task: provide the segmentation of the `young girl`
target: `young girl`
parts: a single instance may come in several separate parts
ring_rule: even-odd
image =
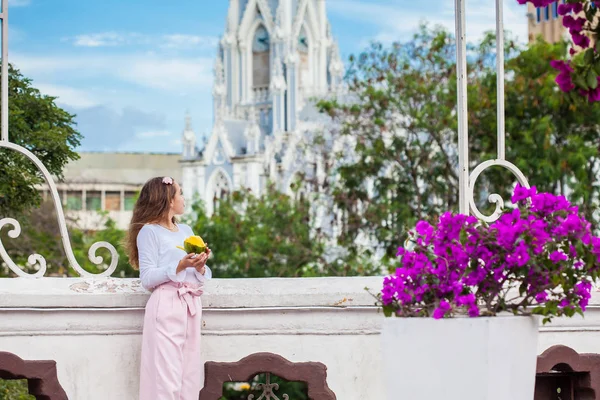
[[[212,276],[211,270],[205,265],[210,253],[210,248],[203,254],[187,254],[176,246],[182,246],[185,239],[194,234],[189,226],[177,223],[175,217],[184,213],[185,203],[179,186],[171,177],[155,177],[146,182],[134,208],[127,241],[130,262],[134,268],[139,268],[142,287],[153,291],[146,306],[142,342],[140,389],[140,400],[198,400],[201,383],[202,366],[200,350],[202,308],[200,298],[204,282]]]

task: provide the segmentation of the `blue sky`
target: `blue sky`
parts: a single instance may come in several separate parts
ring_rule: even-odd
[[[10,0],[9,27],[9,60],[44,93],[58,97],[57,103],[77,116],[78,129],[84,136],[80,151],[179,152],[185,112],[189,110],[198,139],[210,133],[212,122],[212,70],[218,39],[224,29],[228,0],[146,0],[142,1],[106,0]],[[372,39],[390,43],[395,40],[408,40],[420,22],[425,20],[454,29],[454,0],[425,1],[407,0],[326,0],[333,34],[338,40],[343,58],[361,51]],[[478,38],[485,30],[494,29],[494,0],[467,0],[467,38]],[[505,26],[524,41],[527,33],[526,8],[518,5],[516,0],[505,0]]]

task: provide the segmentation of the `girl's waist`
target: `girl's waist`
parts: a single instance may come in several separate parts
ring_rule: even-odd
[[[178,289],[181,288],[199,289],[203,286],[200,282],[196,281],[186,281],[180,282],[170,281],[157,286],[160,287],[170,287]]]

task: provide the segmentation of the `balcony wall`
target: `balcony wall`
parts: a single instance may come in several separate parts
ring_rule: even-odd
[[[357,278],[259,279],[212,280],[205,289],[203,321],[203,354],[206,361],[236,361],[255,352],[277,353],[291,361],[319,361],[327,366],[328,384],[340,400],[376,399],[384,398],[381,378],[379,333],[383,316],[373,306],[373,298],[363,290],[365,286],[376,289],[381,285],[381,277]],[[135,279],[114,279],[90,280],[75,278],[20,279],[0,279],[0,351],[8,351],[24,359],[57,361],[58,379],[71,399],[137,399],[139,358],[143,309],[148,296]],[[600,328],[600,296],[595,292],[586,318],[561,319],[542,328],[538,352],[556,344],[564,344],[580,352],[600,353],[600,343],[597,339]]]

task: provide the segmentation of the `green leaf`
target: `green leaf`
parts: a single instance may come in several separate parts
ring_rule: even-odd
[[[581,67],[585,65],[584,54],[585,53],[579,52],[581,53],[576,53],[571,59],[572,64],[576,66]]]
[[[592,48],[588,48],[584,53],[584,60],[586,64],[593,64],[594,60],[594,49]]]
[[[588,85],[590,89],[595,89],[598,85],[597,77],[598,77],[597,73],[592,69],[591,68],[587,75],[587,85]]]
[[[581,88],[585,90],[589,89],[585,79],[580,75],[577,75],[573,80],[574,83]]]
[[[382,308],[383,312],[385,317],[391,317],[393,316],[395,312],[395,308],[393,306],[389,305],[385,306],[385,304]]]

